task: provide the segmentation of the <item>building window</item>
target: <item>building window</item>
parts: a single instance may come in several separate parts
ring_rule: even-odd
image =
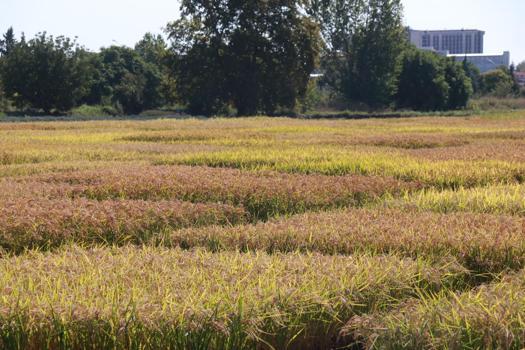
[[[433,45],[434,49],[439,51],[440,49],[439,41],[440,37],[437,35],[436,34],[433,38]]]
[[[425,47],[429,47],[430,45],[430,35],[426,34],[422,36],[422,46]]]
[[[467,34],[465,38],[465,53],[472,53],[472,36],[471,34]]]
[[[482,53],[483,51],[483,36],[481,32],[478,32],[477,34],[476,32],[474,46],[475,53]]]
[[[462,36],[461,34],[456,36],[456,54],[465,53],[463,42],[463,34]]]

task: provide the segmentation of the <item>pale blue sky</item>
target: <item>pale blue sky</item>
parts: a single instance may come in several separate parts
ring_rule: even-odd
[[[170,21],[178,16],[178,2],[173,0],[0,0],[0,31],[4,32],[12,24],[18,34],[23,30],[29,37],[42,30],[55,35],[63,34],[71,37],[78,36],[80,43],[93,50],[116,43],[131,46],[147,31],[158,32]],[[517,63],[525,59],[525,0],[403,0],[405,7],[405,23],[416,29],[451,29],[472,28],[486,31],[485,42],[485,53],[500,53],[506,50],[511,50],[511,60]]]

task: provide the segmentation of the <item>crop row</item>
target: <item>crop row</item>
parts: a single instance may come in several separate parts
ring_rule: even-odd
[[[308,211],[350,206],[361,206],[387,194],[394,195],[417,189],[419,185],[382,177],[348,176],[335,177],[319,175],[299,175],[270,172],[256,173],[230,169],[178,166],[148,166],[146,167],[119,167],[112,169],[57,174],[32,178],[54,186],[63,184],[62,189],[58,188],[57,196],[84,197],[98,200],[109,199],[180,200],[193,202],[224,203],[236,206],[242,206],[254,220],[260,219],[264,220],[277,215],[286,215]]]
[[[290,173],[340,175],[356,174],[361,175],[387,176],[407,181],[416,181],[439,188],[450,188],[469,187],[502,183],[517,183],[525,181],[525,165],[518,163],[493,160],[465,161],[458,160],[428,161],[402,154],[396,151],[380,151],[376,149],[364,149],[333,147],[288,147],[280,148],[272,147],[270,148],[240,148],[233,150],[165,156],[155,163],[162,164],[177,164],[233,168],[257,170],[272,170]]]
[[[354,318],[346,327],[345,332],[359,339],[363,347],[370,349],[482,349],[523,349],[525,345],[525,270],[506,277],[501,281],[486,285],[467,292],[446,292],[422,296],[422,300],[413,300],[391,312]]]
[[[443,214],[402,209],[347,209],[330,212],[308,213],[257,224],[243,224],[250,217],[243,209],[224,204],[203,204],[163,200],[151,201],[121,199],[100,201],[85,199],[34,199],[5,200],[0,208],[0,247],[9,252],[17,253],[29,248],[48,248],[74,242],[91,245],[99,243],[120,244],[128,242],[138,244],[150,244],[184,248],[203,247],[212,251],[265,251],[269,253],[282,252],[317,252],[329,255],[349,255],[365,251],[373,254],[396,253],[409,257],[424,256],[434,260],[447,255],[478,274],[502,272],[507,269],[519,269],[525,267],[525,218],[468,213],[453,213]]]
[[[495,142],[487,142],[473,143],[461,146],[456,146],[436,148],[424,148],[404,150],[402,153],[408,156],[426,161],[451,161],[451,160],[476,162],[488,160],[493,160],[511,162],[525,162],[525,143],[522,141],[512,141],[500,140]]]
[[[462,211],[484,213],[525,216],[525,185],[520,184],[518,185],[497,185],[478,188],[474,188],[466,189],[462,188],[455,191],[449,190],[439,191],[431,189],[408,195],[403,200],[395,199],[389,202],[389,205],[413,208],[417,208],[421,210],[430,210],[443,213],[458,212]]]
[[[310,213],[254,225],[244,225],[236,227],[208,227],[196,229],[190,228],[175,231],[163,238],[164,245],[187,247],[204,247],[216,251],[234,249],[244,251],[261,250],[269,252],[289,252],[298,251],[349,255],[360,252],[367,252],[375,254],[396,253],[411,257],[424,256],[434,259],[449,255],[469,269],[479,274],[496,273],[509,269],[519,269],[525,267],[525,220],[517,217],[467,213],[440,214],[436,213],[390,209],[348,209],[332,212]]]
[[[461,282],[466,272],[452,264],[430,265],[423,260],[400,259],[393,256],[376,257],[362,256],[349,257],[293,254],[289,255],[257,253],[187,251],[152,248],[88,249],[70,247],[51,254],[30,252],[23,256],[0,259],[0,349],[82,348],[87,349],[209,349],[298,348],[305,349],[328,348],[336,344],[339,330],[352,316],[389,309],[405,299],[416,295],[416,290],[437,292]]]
[[[29,248],[48,248],[64,244],[68,242],[121,244],[127,242],[139,243],[149,241],[161,232],[184,227],[194,227],[213,224],[237,224],[245,221],[247,216],[244,210],[227,205],[215,204],[197,204],[173,201],[162,201],[152,202],[137,200],[116,200],[96,201],[84,199],[35,199],[23,198],[2,201],[0,207],[0,249],[17,253]]]

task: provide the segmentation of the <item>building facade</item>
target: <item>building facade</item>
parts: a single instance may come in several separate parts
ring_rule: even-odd
[[[412,44],[421,49],[436,51],[441,53],[458,54],[482,54],[484,50],[484,38],[485,32],[478,30],[424,30],[426,31],[409,29],[409,39]]]
[[[510,67],[510,52],[506,51],[501,55],[489,55],[479,54],[447,55],[450,57],[454,57],[458,61],[463,62],[465,59],[469,62],[475,65],[480,71],[482,73],[500,68],[501,67]]]

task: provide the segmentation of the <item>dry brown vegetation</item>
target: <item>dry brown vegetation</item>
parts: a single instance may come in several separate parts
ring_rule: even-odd
[[[269,252],[291,252],[295,251],[318,252],[329,255],[365,252],[376,254],[396,253],[411,257],[424,256],[435,259],[447,256],[452,256],[467,268],[480,273],[496,273],[509,269],[519,269],[525,266],[525,220],[517,217],[462,213],[440,214],[390,209],[352,209],[326,213],[310,213],[296,216],[289,219],[235,227],[221,227],[213,226],[199,229],[191,228],[175,231],[165,239],[164,243],[174,246],[189,247],[206,247],[213,250],[229,250],[234,249],[243,251],[262,250]]]
[[[128,167],[35,177],[36,180],[55,186],[57,194],[74,198],[83,197],[100,200],[104,199],[179,200],[210,203],[225,203],[242,207],[252,215],[253,219],[267,219],[276,215],[284,215],[303,212],[309,210],[327,209],[348,206],[360,206],[378,199],[386,194],[397,195],[420,188],[417,183],[409,183],[386,177],[342,176],[337,177],[318,175],[299,175],[270,172],[253,173],[232,169],[178,166],[150,166],[148,167]]]
[[[523,111],[467,117],[433,117],[361,120],[304,120],[283,118],[29,122],[0,123],[0,350],[31,349],[142,349],[330,349],[339,347],[357,349],[520,349],[525,347],[524,325],[525,213],[525,119]]]
[[[243,209],[221,204],[197,204],[173,201],[111,200],[98,201],[83,199],[54,199],[20,198],[22,199],[3,201],[0,206],[0,247],[9,252],[19,252],[28,248],[46,248],[62,245],[68,242],[122,244],[127,242],[138,243],[150,241],[151,237],[170,229],[192,226],[196,227],[212,224],[232,225],[244,222],[247,216]]]

